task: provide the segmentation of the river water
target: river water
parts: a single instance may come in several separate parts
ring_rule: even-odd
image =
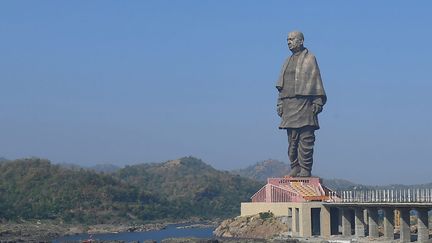
[[[214,229],[213,227],[209,228],[189,228],[185,229],[176,227],[187,226],[184,224],[175,224],[171,225],[168,225],[165,229],[156,231],[138,232],[111,233],[101,234],[93,234],[91,239],[96,240],[113,240],[134,241],[155,240],[159,242],[164,239],[168,238],[177,237],[188,237],[205,238],[209,238],[214,237],[212,233]],[[68,236],[57,239],[52,242],[57,243],[71,241],[80,241],[90,239],[90,234],[80,234],[78,235]]]

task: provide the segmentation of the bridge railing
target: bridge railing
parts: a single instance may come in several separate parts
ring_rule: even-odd
[[[415,202],[420,203],[428,203],[432,202],[432,188],[408,188],[406,189],[386,189],[364,190],[352,190],[336,191],[339,197],[341,202],[345,202],[347,203],[351,202],[360,203],[411,203]]]

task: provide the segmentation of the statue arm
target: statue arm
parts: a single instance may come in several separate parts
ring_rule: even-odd
[[[322,113],[324,102],[325,102],[321,96],[317,96],[313,98],[312,101],[313,112],[315,115],[320,113],[321,111]]]
[[[278,96],[277,103],[277,114],[281,117],[283,113],[283,109],[282,105],[283,105],[282,99]]]
[[[323,98],[320,96],[316,96],[312,99],[312,103],[318,105],[323,106],[324,104]]]

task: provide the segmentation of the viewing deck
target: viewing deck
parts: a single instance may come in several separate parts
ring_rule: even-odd
[[[412,227],[416,228],[414,237],[419,242],[432,242],[429,238],[429,212],[432,208],[432,188],[424,188],[384,189],[362,190],[358,189],[354,190],[334,191],[322,185],[318,177],[285,177],[283,178],[269,178],[266,185],[251,197],[252,202],[241,204],[242,217],[258,213],[270,211],[279,216],[288,216],[289,229],[292,236],[307,237],[318,235],[326,237],[333,235],[341,235],[347,238],[357,238],[368,237],[374,240],[381,240],[394,241],[396,237],[400,242],[411,242]],[[416,215],[416,221],[411,220],[412,215]]]

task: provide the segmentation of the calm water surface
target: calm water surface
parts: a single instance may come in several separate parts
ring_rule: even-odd
[[[96,240],[115,240],[134,241],[153,240],[160,241],[167,238],[176,237],[189,237],[206,238],[210,238],[214,235],[212,233],[214,229],[213,227],[209,228],[201,228],[181,229],[177,229],[178,226],[185,226],[185,224],[175,224],[173,225],[168,225],[166,229],[161,230],[157,231],[137,232],[112,233],[102,234],[93,234],[92,239]],[[85,240],[90,238],[90,234],[79,234],[60,238],[53,241],[55,243],[59,243],[67,241],[76,241]]]

